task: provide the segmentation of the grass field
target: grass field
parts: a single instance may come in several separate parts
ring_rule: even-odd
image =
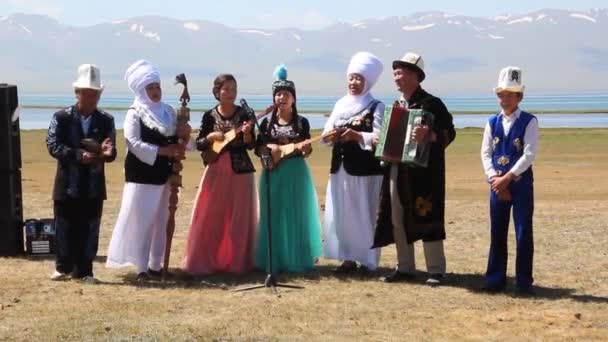
[[[376,279],[395,265],[395,251],[393,246],[383,249],[379,273],[366,277],[336,277],[330,270],[336,263],[322,259],[316,273],[301,275],[285,275],[282,280],[304,286],[304,290],[284,290],[280,299],[264,291],[241,293],[232,291],[235,287],[262,282],[263,274],[257,273],[241,276],[219,275],[197,279],[180,278],[164,283],[154,282],[141,286],[134,281],[134,270],[106,270],[102,265],[119,207],[123,183],[124,143],[120,142],[119,160],[107,166],[109,200],[105,204],[101,231],[99,261],[95,265],[96,276],[104,283],[97,285],[84,285],[75,281],[58,283],[47,280],[53,269],[53,261],[48,259],[0,258],[0,340],[78,340],[97,341],[210,340],[264,341],[303,340],[329,341],[451,340],[608,340],[608,180],[608,129],[567,130],[543,130],[539,155],[535,168],[535,260],[536,298],[513,297],[511,285],[505,294],[491,296],[473,291],[482,284],[489,242],[487,190],[479,157],[481,129],[458,130],[458,136],[447,152],[447,230],[446,251],[449,273],[444,287],[432,288],[424,284],[424,273],[415,284],[383,284]],[[52,217],[50,196],[55,167],[44,146],[45,131],[29,131],[22,134],[24,203],[25,218]],[[183,191],[178,212],[171,267],[176,269],[183,255],[189,216],[202,168],[199,156],[191,152],[185,165]],[[315,145],[315,151],[308,162],[313,172],[319,197],[323,204],[329,166],[329,149]],[[513,275],[514,257],[514,235],[510,231],[509,275]],[[418,269],[425,270],[421,246],[417,246]]]

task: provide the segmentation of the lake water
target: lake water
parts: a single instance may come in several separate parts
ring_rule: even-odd
[[[541,128],[608,128],[608,94],[572,94],[568,95],[527,95],[522,104],[522,108],[533,113],[535,110],[550,111],[546,114],[537,114]],[[20,125],[22,129],[43,129],[47,128],[53,113],[57,110],[74,102],[74,97],[69,95],[22,95],[19,100],[22,107]],[[472,127],[483,127],[489,115],[496,112],[498,108],[494,96],[484,97],[446,97],[442,98],[449,110],[466,113],[454,115],[454,123],[457,128]],[[338,97],[300,97],[298,101],[298,109],[307,112],[305,115],[309,120],[313,129],[322,128],[327,118],[323,114],[329,113]],[[100,108],[126,108],[132,103],[132,96],[124,96],[104,95],[100,103]],[[216,102],[214,98],[207,96],[193,96],[190,104],[191,108],[200,110],[214,106]],[[251,107],[258,109],[264,108],[271,103],[271,97],[254,95],[245,97]],[[115,118],[117,128],[121,128],[125,114],[125,110],[108,110]],[[191,121],[194,127],[200,122],[203,112],[194,110],[192,114]],[[589,110],[600,111],[606,110],[606,113],[596,114],[568,114],[570,110],[574,112]],[[166,96],[166,102],[172,104],[179,104],[176,96]],[[395,99],[391,97],[378,97],[385,103],[389,104]],[[467,111],[474,112],[487,112],[488,115],[466,114]],[[34,108],[28,108],[28,106],[40,106],[53,107],[44,109]],[[551,110],[559,111],[561,114],[550,114]]]

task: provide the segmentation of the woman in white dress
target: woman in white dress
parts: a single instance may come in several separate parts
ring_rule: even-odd
[[[129,67],[125,75],[129,87],[135,95],[135,99],[125,118],[124,131],[128,152],[125,161],[125,183],[120,211],[110,242],[106,266],[110,268],[118,268],[128,266],[136,266],[139,280],[160,276],[164,256],[170,189],[168,180],[173,168],[173,160],[182,158],[185,151],[184,147],[176,142],[178,135],[185,139],[189,138],[188,127],[177,132],[176,114],[173,108],[161,101],[162,93],[160,86],[160,76],[158,70],[147,61],[140,60]]]
[[[335,271],[342,273],[356,272],[358,262],[361,271],[366,272],[377,268],[380,256],[380,250],[372,249],[376,219],[376,213],[379,203],[383,170],[379,162],[374,156],[374,147],[372,141],[378,136],[382,123],[385,105],[373,97],[370,92],[383,71],[383,65],[377,57],[367,52],[359,52],[353,56],[347,69],[348,93],[337,102],[325,126],[324,135],[337,129],[339,133],[333,135],[323,142],[333,148],[332,153],[331,175],[327,186],[324,225],[324,253],[326,258],[344,261]]]

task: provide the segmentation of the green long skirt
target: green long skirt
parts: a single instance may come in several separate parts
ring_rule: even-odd
[[[316,261],[321,254],[320,222],[318,201],[316,192],[310,171],[304,159],[300,157],[283,160],[276,169],[270,171],[270,190],[272,253],[272,268],[271,273],[290,272],[304,272],[312,270]],[[269,272],[268,263],[268,222],[266,182],[266,174],[267,170],[263,170],[259,184],[260,217],[256,250],[255,255],[255,263],[257,267]]]

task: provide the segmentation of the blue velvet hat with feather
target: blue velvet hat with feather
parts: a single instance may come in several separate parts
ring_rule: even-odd
[[[275,68],[273,75],[274,75],[275,81],[272,86],[273,96],[279,91],[284,90],[288,90],[293,96],[295,100],[296,97],[296,91],[294,82],[287,79],[288,75],[287,69],[285,65],[281,64]]]

